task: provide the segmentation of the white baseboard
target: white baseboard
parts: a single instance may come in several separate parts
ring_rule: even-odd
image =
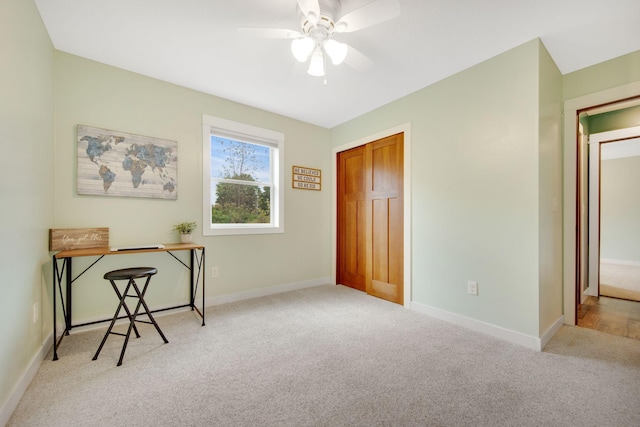
[[[540,339],[540,350],[544,349],[548,343],[564,324],[564,315],[561,315],[544,333]]]
[[[580,302],[578,303],[583,304],[586,300],[588,296],[588,295],[585,294],[584,291],[580,293]]]
[[[590,296],[598,296],[598,292],[597,287],[593,286],[589,286],[583,291],[583,295]]]
[[[416,302],[411,302],[411,310],[425,314],[466,328],[492,336],[496,338],[528,348],[540,351],[563,324],[563,317],[557,320],[549,330],[545,332],[542,338],[528,335],[474,319],[463,316]]]
[[[313,279],[305,281],[279,285],[267,288],[253,290],[237,293],[205,298],[205,307],[207,307],[254,298],[290,291],[331,283],[331,278],[325,278]],[[82,320],[82,322],[101,322],[82,326],[75,326],[72,332],[82,332],[101,328],[105,328],[106,323],[104,322],[105,316],[92,318]],[[189,311],[190,307],[184,307],[173,309],[171,304],[166,306],[152,307],[153,310],[166,310],[153,313],[154,317],[160,317],[184,311]],[[123,324],[129,321],[126,319],[120,319],[115,324]],[[59,322],[58,327],[59,332],[64,330],[64,324]],[[201,297],[196,302],[196,306],[200,307]],[[51,342],[50,346],[54,345]]]
[[[640,261],[625,260],[611,259],[603,259],[605,258],[601,259],[601,263],[605,263],[619,265],[640,266]]]
[[[332,283],[332,279],[329,277],[325,277],[304,281],[285,284],[264,288],[229,294],[211,297],[205,299],[205,304],[207,307],[229,303],[248,299],[261,297],[291,291]]]
[[[94,317],[85,319],[75,320],[77,321],[91,324],[80,326],[74,326],[71,333],[76,333],[89,331],[97,329],[105,329],[109,324],[110,319],[111,321],[113,314],[100,317]],[[152,313],[155,318],[191,310],[189,306],[185,307],[173,308],[173,305],[165,305],[161,306],[154,306],[149,308],[152,310],[163,310]],[[64,322],[58,322],[57,326],[59,335],[65,328]],[[126,318],[123,318],[116,321],[116,325],[126,324],[130,321]],[[200,300],[196,300],[196,305],[200,308],[201,297]],[[144,312],[139,315],[144,317]],[[184,304],[188,304],[188,302],[184,302]]]
[[[290,291],[331,283],[331,279],[327,277],[274,286],[272,287],[219,296],[209,297],[205,297],[205,307],[213,306],[238,301]],[[90,324],[82,326],[73,326],[73,332],[83,332],[106,327],[105,319],[110,319],[110,316],[94,317],[95,318],[80,319],[81,322]],[[171,308],[174,305],[165,305],[150,307],[154,310],[164,310],[153,313],[154,317],[161,317],[163,316],[191,310],[189,307]],[[59,322],[57,326],[59,333],[64,330],[64,323]],[[124,324],[129,321],[126,319],[120,319],[115,324]],[[196,299],[196,305],[200,308],[201,297]],[[49,348],[54,344],[51,340]],[[188,305],[188,302],[183,303]]]
[[[8,422],[11,416],[38,370],[42,362],[53,344],[53,334],[51,332],[42,345],[30,361],[24,373],[10,394],[8,398],[0,409],[0,426],[5,426]]]

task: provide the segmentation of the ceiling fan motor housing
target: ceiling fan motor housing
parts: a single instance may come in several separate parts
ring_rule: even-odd
[[[335,23],[336,17],[340,16],[341,6],[340,0],[320,0],[318,1],[320,8],[320,16],[316,18],[318,22],[314,22],[316,17],[306,15],[304,11],[301,10],[299,6],[297,8],[303,34],[313,36],[314,30],[319,30],[329,36],[333,35],[335,28]]]

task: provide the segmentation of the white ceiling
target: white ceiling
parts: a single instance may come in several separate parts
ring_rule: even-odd
[[[322,78],[307,75],[306,64],[297,63],[290,52],[290,40],[257,39],[238,32],[237,27],[300,28],[294,0],[34,0],[56,49],[324,127],[331,128],[539,36],[564,74],[640,49],[640,0],[400,0],[401,15],[389,21],[351,33],[339,34],[336,39],[349,44],[372,59],[375,65],[365,71],[357,71],[346,65],[328,66],[326,87]],[[352,10],[372,0],[342,0],[343,12]]]

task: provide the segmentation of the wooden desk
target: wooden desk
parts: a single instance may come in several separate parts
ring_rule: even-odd
[[[99,248],[66,250],[53,254],[53,360],[58,360],[57,349],[65,335],[69,335],[71,328],[109,321],[112,318],[96,321],[77,324],[72,323],[72,284],[105,256],[134,254],[156,252],[166,252],[190,271],[190,299],[189,303],[174,306],[156,310],[152,310],[152,313],[162,311],[186,307],[190,307],[198,313],[202,319],[202,326],[205,326],[205,249],[203,245],[191,243],[184,244],[165,244],[164,248],[152,249],[140,249],[116,251],[112,251],[108,248]],[[88,257],[99,257],[80,273],[73,277],[72,266],[72,260],[76,257]],[[61,305],[65,323],[65,328],[58,340],[57,334],[57,292],[59,292]],[[189,266],[174,255],[172,252],[190,250],[190,261]],[[196,305],[196,294],[200,278],[202,278],[202,311]],[[63,279],[65,284],[64,294],[62,287]]]

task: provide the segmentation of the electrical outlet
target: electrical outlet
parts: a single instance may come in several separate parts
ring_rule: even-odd
[[[468,281],[468,294],[476,296],[478,295],[478,283],[475,281]]]
[[[33,304],[32,313],[33,323],[35,323],[38,321],[39,317],[39,305],[37,302]]]
[[[215,278],[219,276],[219,272],[218,267],[212,267],[211,272],[211,276]]]

